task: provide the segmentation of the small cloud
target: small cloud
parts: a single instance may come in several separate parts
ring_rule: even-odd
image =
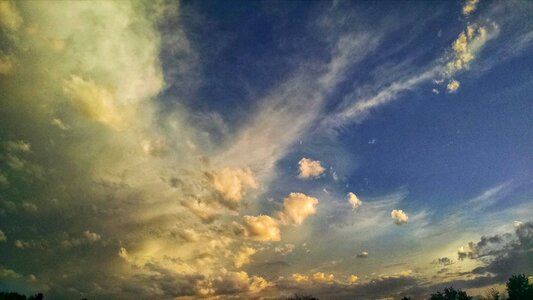
[[[350,284],[353,284],[357,282],[359,279],[359,277],[355,275],[351,275],[347,278],[347,282]]]
[[[451,265],[455,263],[456,262],[447,257],[442,257],[437,259],[432,262],[434,264],[439,264],[445,266]]]
[[[432,91],[434,94],[439,94],[440,93],[437,89],[433,88]]]
[[[365,251],[363,251],[355,256],[357,257],[355,258],[367,258],[369,255],[369,253]]]
[[[318,282],[326,283],[333,282],[334,280],[334,275],[321,272],[316,272],[311,277],[313,281]]]
[[[68,130],[69,128],[68,126],[64,124],[62,120],[58,118],[54,118],[51,123],[52,125],[57,127],[62,130]]]
[[[313,197],[308,196],[302,193],[290,193],[289,196],[284,199],[283,206],[283,210],[278,213],[279,218],[282,222],[282,223],[287,225],[289,224],[298,225],[302,224],[305,219],[310,216],[316,214],[316,207],[318,204],[318,199]]]
[[[398,210],[394,209],[391,213],[391,216],[395,223],[395,224],[400,225],[407,223],[408,217],[408,215],[402,210]]]
[[[458,80],[453,79],[448,83],[446,87],[448,92],[450,93],[454,93],[455,92],[459,89],[460,85],[460,82],[456,81]]]
[[[354,193],[350,192],[347,195],[347,199],[349,203],[352,207],[352,209],[356,209],[362,205],[362,202]]]
[[[243,169],[237,168],[225,168],[218,171],[214,171],[212,174],[213,185],[216,191],[218,191],[224,199],[234,203],[240,201],[245,194],[245,189],[256,189],[258,186],[249,167]]]
[[[280,234],[280,230],[278,221],[266,215],[261,215],[256,217],[254,216],[243,216],[244,220],[243,225],[245,232],[246,236],[259,241],[278,241],[281,239]]]
[[[468,15],[475,11],[477,7],[479,0],[467,0],[464,5],[462,9],[463,15]]]
[[[94,232],[92,232],[88,230],[87,230],[83,233],[86,239],[91,242],[95,242],[101,240],[101,236],[98,234]]]
[[[368,141],[368,144],[374,144],[378,141],[377,140],[376,138],[372,138],[372,139]]]
[[[126,248],[122,247],[121,247],[118,252],[118,256],[123,259],[127,261],[129,260],[129,254]]]
[[[298,176],[301,179],[308,179],[317,177],[322,174],[325,170],[326,169],[322,166],[320,161],[310,159],[306,158],[302,158],[299,162],[299,170],[300,172]]]
[[[38,208],[35,204],[30,202],[24,201],[22,204],[22,208],[28,212],[35,212],[39,209]]]
[[[244,265],[250,263],[250,257],[255,254],[257,250],[253,248],[245,246],[246,247],[243,247],[235,254],[234,259],[234,264],[236,268],[239,268]]]
[[[6,235],[5,234],[1,229],[0,232],[0,242],[6,241],[7,239]]]
[[[274,250],[275,252],[285,256],[293,252],[296,247],[294,244],[284,244],[286,245],[275,247]]]

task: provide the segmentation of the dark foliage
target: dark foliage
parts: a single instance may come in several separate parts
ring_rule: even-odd
[[[449,288],[445,288],[443,293],[439,292],[435,293],[436,294],[431,294],[430,300],[470,300],[473,298],[466,294],[466,292],[459,290],[455,290],[454,288],[450,287]]]
[[[533,299],[533,284],[528,283],[528,278],[524,273],[519,275],[514,275],[510,277],[506,285],[509,298],[509,300],[529,300]]]
[[[12,292],[0,292],[0,300],[43,300],[44,298],[43,294],[41,293],[31,296],[28,298],[24,295]]]

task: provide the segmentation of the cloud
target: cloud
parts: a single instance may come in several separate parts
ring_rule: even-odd
[[[129,260],[129,254],[126,248],[122,247],[121,247],[118,252],[118,256],[123,259],[127,261]]]
[[[257,188],[257,184],[253,176],[252,171],[248,168],[241,169],[235,168],[225,168],[218,171],[214,171],[212,174],[213,185],[216,191],[218,191],[224,199],[234,203],[240,201],[245,194],[246,189],[253,189]]]
[[[353,284],[359,281],[359,277],[355,275],[350,275],[347,280],[347,281],[349,284]]]
[[[18,30],[23,21],[18,11],[13,2],[8,0],[9,1],[0,1],[0,26],[9,30],[14,31]]]
[[[243,216],[243,224],[245,231],[246,236],[259,241],[279,241],[281,238],[280,234],[280,230],[278,221],[274,219],[269,216],[264,215],[256,216]]]
[[[324,173],[325,169],[322,165],[320,161],[314,160],[307,158],[302,158],[299,162],[299,173],[298,177],[302,179],[307,179],[317,177],[323,173]]]
[[[329,282],[333,282],[335,278],[333,274],[329,274],[321,272],[315,272],[311,277],[312,280],[316,282],[322,282],[326,283]]]
[[[460,87],[460,83],[456,80],[454,79],[449,82],[446,87],[448,92],[451,93],[452,93],[456,92],[459,88]]]
[[[468,15],[475,11],[476,8],[479,1],[480,0],[466,0],[466,1],[462,9],[462,13],[465,15]]]
[[[316,214],[316,207],[318,204],[318,199],[306,195],[302,193],[290,193],[284,200],[282,210],[277,214],[282,223],[288,225],[290,224],[295,225],[299,225],[303,223],[306,218],[312,215]]]
[[[240,249],[234,256],[234,261],[233,261],[236,268],[239,268],[244,265],[250,263],[250,257],[255,254],[257,250],[253,248],[245,246]]]
[[[352,209],[356,209],[362,205],[362,202],[354,193],[350,192],[347,195],[347,199],[349,203],[352,207]]]
[[[94,232],[92,232],[88,230],[87,230],[83,232],[83,234],[87,240],[91,242],[95,242],[101,240],[101,236],[98,234]]]
[[[391,218],[394,220],[395,224],[400,225],[407,223],[408,217],[408,215],[402,210],[398,210],[394,209],[391,213]]]
[[[367,258],[369,255],[369,253],[365,251],[362,252],[356,255],[356,258]]]
[[[439,264],[444,266],[448,266],[453,264],[456,262],[451,259],[447,257],[442,257],[437,259],[432,262],[434,264]]]
[[[85,79],[76,75],[73,75],[64,83],[65,93],[71,97],[73,101],[73,105],[86,117],[91,120],[105,124],[116,130],[122,130],[127,127],[129,121],[127,116],[130,114],[129,107],[119,107],[114,95],[106,87],[99,85],[92,80]]]
[[[296,246],[293,244],[284,244],[286,245],[275,247],[274,250],[275,252],[285,256],[291,253],[295,250]]]
[[[1,229],[0,232],[0,242],[6,241],[7,240],[7,236],[5,234]]]
[[[487,237],[483,237],[476,243],[470,242],[467,247],[462,247],[458,252],[459,259],[464,259],[468,258],[480,261],[483,265],[472,270],[472,273],[482,275],[488,274],[492,276],[491,282],[500,282],[505,280],[513,274],[518,274],[522,273],[531,274],[533,271],[533,266],[529,263],[530,259],[533,254],[533,222],[527,222],[517,227],[513,233],[509,233]]]

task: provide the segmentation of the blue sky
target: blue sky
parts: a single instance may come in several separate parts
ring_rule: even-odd
[[[533,72],[533,4],[527,1],[466,1],[319,1],[47,2],[0,1],[0,102],[0,213],[0,290],[41,291],[55,299],[129,299],[134,296],[173,299],[276,299],[297,292],[311,293],[325,299],[393,299],[408,295],[420,300],[442,286],[453,285],[476,296],[491,288],[502,289],[509,274],[531,273],[533,167]]]

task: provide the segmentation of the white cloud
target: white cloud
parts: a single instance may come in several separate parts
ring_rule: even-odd
[[[460,85],[460,84],[457,80],[453,79],[448,83],[446,87],[448,92],[450,93],[454,93],[455,92],[459,89]]]
[[[109,89],[102,85],[98,84],[92,80],[83,78],[73,74],[64,84],[64,92],[71,97],[73,105],[77,108],[79,112],[89,119],[93,121],[99,122],[109,126],[117,130],[124,130],[128,125],[131,112],[129,107],[121,107],[113,94]]]
[[[246,189],[253,189],[257,188],[257,184],[250,168],[238,169],[240,168],[224,168],[224,169],[212,172],[213,181],[213,185],[216,191],[218,191],[224,199],[234,203],[240,201],[245,194]]]
[[[91,242],[95,242],[101,240],[101,236],[97,233],[87,230],[83,233],[86,239]]]
[[[122,247],[121,247],[118,252],[118,256],[123,259],[127,261],[129,261],[129,254],[126,248]]]
[[[349,284],[353,284],[357,282],[358,282],[359,278],[358,276],[354,275],[350,275],[347,280],[347,281]]]
[[[315,177],[317,177],[323,173],[324,173],[325,169],[321,164],[321,162],[317,160],[313,160],[308,158],[302,158],[299,162],[299,175],[298,177],[302,179],[307,179]]]
[[[274,219],[269,216],[264,215],[256,216],[243,216],[244,221],[243,224],[245,231],[246,236],[259,241],[279,241],[281,238],[280,234],[280,230],[278,221]]]
[[[234,264],[236,268],[239,268],[244,265],[250,263],[250,257],[255,254],[257,250],[253,248],[245,246],[240,249],[234,256]]]
[[[407,223],[408,219],[408,215],[402,210],[398,210],[394,209],[393,211],[392,209],[391,216],[392,218],[397,225],[401,225]]]
[[[362,202],[354,193],[350,192],[347,195],[347,199],[349,203],[352,207],[352,209],[356,209],[362,205]]]
[[[302,193],[290,193],[284,200],[283,205],[283,209],[278,213],[279,218],[283,224],[290,224],[299,225],[303,223],[306,218],[312,215],[316,214],[316,207],[319,201],[316,198],[308,196]]]
[[[466,1],[462,9],[462,11],[464,15],[468,15],[475,11],[476,8],[479,1],[480,0],[466,0]]]

